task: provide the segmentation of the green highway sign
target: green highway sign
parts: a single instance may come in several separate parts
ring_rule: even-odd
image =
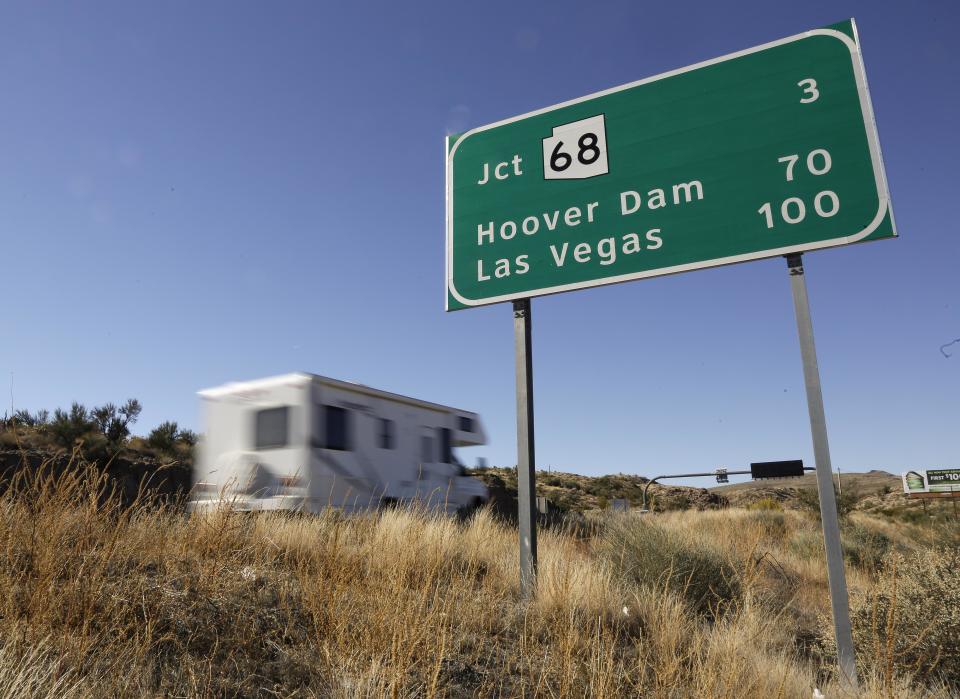
[[[448,311],[457,309],[895,236],[895,228],[855,26],[849,20],[475,129],[447,139],[446,204],[446,282]]]

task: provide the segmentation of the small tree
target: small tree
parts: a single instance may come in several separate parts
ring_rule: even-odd
[[[129,426],[136,422],[142,410],[141,404],[135,399],[129,399],[124,405],[118,408],[112,403],[108,403],[103,406],[95,408],[91,411],[91,417],[97,428],[106,438],[109,444],[117,445],[126,440],[130,433]]]
[[[46,410],[39,410],[35,413],[30,413],[28,410],[20,409],[13,414],[12,421],[18,424],[34,428],[43,428],[49,421],[49,412]]]
[[[163,451],[172,451],[177,440],[179,430],[176,422],[170,421],[165,421],[149,433],[146,441],[150,447]]]
[[[147,438],[147,443],[150,447],[167,452],[175,452],[177,445],[185,445],[190,448],[195,445],[198,438],[196,433],[191,430],[180,429],[175,421],[167,421],[162,423],[152,431]]]
[[[177,441],[181,442],[189,446],[195,446],[198,440],[198,436],[196,432],[188,429],[183,430],[178,430],[177,435]]]
[[[74,401],[69,412],[57,408],[54,412],[48,429],[55,442],[70,449],[78,439],[89,432],[96,429],[96,424],[91,419],[86,407]]]

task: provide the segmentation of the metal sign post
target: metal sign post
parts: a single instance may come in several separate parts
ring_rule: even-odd
[[[819,500],[827,563],[828,580],[840,670],[845,679],[856,687],[857,679],[846,582],[831,464],[817,358],[801,254],[791,254],[787,259],[799,337],[814,452]]]
[[[534,506],[535,490],[535,460],[532,361],[531,308],[529,299],[513,300],[515,341],[517,419],[517,439],[518,457],[517,462],[519,537],[520,541],[520,579],[521,593],[524,599],[533,598],[537,567],[536,510]]]

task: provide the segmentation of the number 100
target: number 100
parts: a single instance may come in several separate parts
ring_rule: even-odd
[[[788,224],[798,224],[805,219],[807,212],[805,202],[798,197],[790,197],[783,201],[779,208],[780,218]],[[813,207],[817,215],[822,218],[829,218],[838,213],[840,206],[839,198],[835,192],[827,190],[818,193],[814,198]],[[757,212],[764,216],[768,229],[773,228],[775,224],[774,212],[771,203],[767,201]]]

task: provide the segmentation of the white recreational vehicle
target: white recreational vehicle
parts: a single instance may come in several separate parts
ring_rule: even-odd
[[[452,512],[477,506],[488,500],[488,490],[479,480],[466,476],[453,448],[485,444],[484,432],[476,414],[347,382],[310,374],[296,373],[200,391],[205,434],[198,448],[190,510],[202,510],[223,502],[242,510],[292,510],[314,512],[331,505],[351,512],[396,503],[418,502]]]

